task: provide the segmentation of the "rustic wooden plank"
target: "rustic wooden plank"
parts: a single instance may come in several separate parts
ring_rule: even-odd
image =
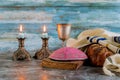
[[[32,61],[27,61],[29,62],[23,61],[25,62],[15,61],[17,62],[12,61],[11,54],[12,56],[12,52],[11,52],[4,54],[4,53],[0,55],[0,79],[3,80],[40,80],[38,79],[42,80],[46,79],[44,80],[119,80],[120,76],[119,78],[120,75],[118,73],[118,76],[112,77],[111,77],[104,75],[104,74],[101,67],[97,67],[83,66],[79,69],[77,70],[61,70],[57,69],[43,68],[40,66],[41,61],[40,60],[36,60],[32,59]],[[32,54],[35,52],[31,52]]]

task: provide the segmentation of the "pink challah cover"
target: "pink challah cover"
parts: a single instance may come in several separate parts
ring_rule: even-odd
[[[68,47],[65,47],[61,48],[53,52],[49,57],[50,58],[56,60],[83,60],[87,59],[87,57],[85,53],[80,50],[76,49],[77,48]]]

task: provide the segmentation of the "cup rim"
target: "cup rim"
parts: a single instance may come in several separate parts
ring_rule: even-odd
[[[59,23],[56,25],[70,25],[71,27],[71,24],[67,23]]]

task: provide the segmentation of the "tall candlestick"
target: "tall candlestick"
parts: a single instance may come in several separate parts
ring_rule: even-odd
[[[14,61],[19,60],[29,60],[27,61],[31,60],[31,57],[29,53],[24,47],[24,43],[25,37],[23,31],[23,27],[24,26],[20,25],[19,30],[19,34],[17,38],[19,43],[19,45],[18,49],[14,52],[13,57],[13,59]]]
[[[44,24],[42,31],[43,29],[43,32],[41,36],[42,42],[42,48],[38,51],[35,53],[34,58],[36,59],[40,59],[41,60],[48,57],[51,52],[50,51],[48,48],[48,44],[49,36],[48,35],[46,26]]]

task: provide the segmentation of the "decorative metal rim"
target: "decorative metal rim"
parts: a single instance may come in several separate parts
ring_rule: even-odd
[[[71,26],[71,24],[63,23],[58,23],[57,26],[60,25],[67,26]]]

